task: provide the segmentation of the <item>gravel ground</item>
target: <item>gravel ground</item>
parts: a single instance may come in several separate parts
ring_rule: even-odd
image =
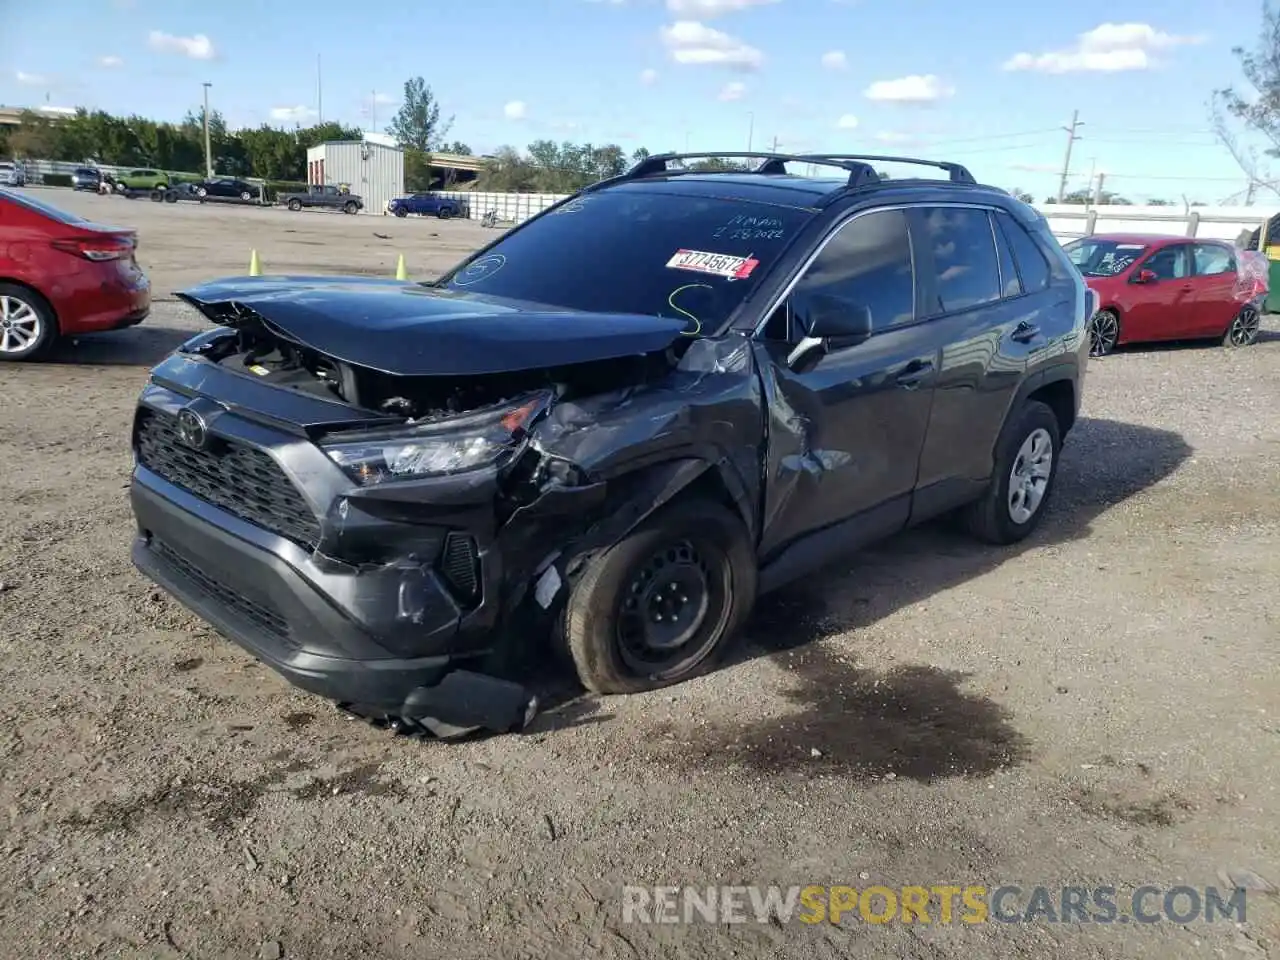
[[[934,527],[913,531],[761,604],[735,661],[712,675],[656,695],[571,701],[539,719],[532,734],[449,744],[399,739],[361,724],[290,688],[134,574],[129,561],[128,422],[147,368],[199,322],[167,297],[186,283],[242,271],[255,245],[267,271],[393,272],[397,253],[426,276],[491,234],[467,223],[161,205],[45,191],[56,203],[141,229],[141,256],[160,302],[142,328],[69,344],[52,363],[0,370],[0,482],[11,506],[0,513],[0,779],[0,956],[492,958],[617,957],[1187,958],[1280,956],[1280,905],[1267,893],[1250,893],[1247,922],[1132,925],[624,925],[621,884],[1084,885],[1220,885],[1224,870],[1280,882],[1280,687],[1276,686],[1280,446],[1280,334],[1273,319],[1257,346],[1237,353],[1212,346],[1128,351],[1090,365],[1082,421],[1067,443],[1056,502],[1036,538],[1016,549],[991,550]]]

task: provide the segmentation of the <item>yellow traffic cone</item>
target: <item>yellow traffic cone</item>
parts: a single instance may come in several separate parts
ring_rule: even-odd
[[[251,252],[251,256],[249,268],[249,275],[254,277],[261,276],[262,272],[258,253],[255,247]]]
[[[399,254],[395,278],[400,281],[407,281],[408,279],[404,254]]]

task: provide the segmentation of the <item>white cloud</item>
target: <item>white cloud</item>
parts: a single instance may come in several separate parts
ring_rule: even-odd
[[[178,54],[194,60],[208,61],[216,59],[217,53],[209,37],[203,34],[197,34],[189,37],[177,36],[153,29],[149,34],[148,43],[151,49],[158,52]]]
[[[1179,46],[1203,42],[1204,37],[1172,35],[1142,23],[1117,24],[1108,22],[1079,35],[1074,46],[1037,54],[1020,52],[1002,64],[1005,71],[1033,71],[1051,74],[1078,72],[1113,72],[1148,69],[1155,64],[1153,54]]]
[[[742,99],[746,95],[747,88],[745,83],[735,81],[726,84],[721,90],[718,96],[719,100],[728,102]]]
[[[855,129],[859,124],[858,118],[854,114],[845,113],[838,120],[836,126],[841,129]]]
[[[652,85],[658,80],[658,72],[653,69],[644,69],[639,76],[640,82],[644,85]]]
[[[375,93],[372,99],[375,105],[390,105],[398,102],[398,98],[392,95],[384,93]]]
[[[693,20],[681,20],[661,28],[661,36],[672,60],[680,64],[693,65],[717,65],[743,70],[756,70],[762,65],[764,57],[761,51],[732,36]]]
[[[506,118],[510,120],[524,120],[527,116],[527,106],[524,101],[514,100],[505,104],[503,111]]]
[[[824,53],[821,58],[821,63],[824,68],[834,70],[842,70],[846,69],[848,64],[847,57],[844,51],[837,50]]]
[[[106,55],[98,58],[97,63],[100,66],[106,68],[117,68],[123,65],[124,61],[121,57],[113,55]]]
[[[315,109],[299,105],[290,107],[272,107],[269,114],[273,120],[288,122],[300,122],[314,117],[317,113]]]
[[[780,0],[666,0],[666,7],[670,12],[679,16],[698,18],[711,18],[733,12],[744,10],[751,7],[776,3]]]
[[[947,85],[936,76],[928,73],[928,75],[911,75],[892,80],[876,81],[869,86],[864,93],[867,98],[874,101],[906,103],[930,103],[954,95],[955,89]]]
[[[15,73],[15,77],[18,83],[29,86],[39,86],[48,84],[50,78],[43,75],[35,74],[20,70]]]

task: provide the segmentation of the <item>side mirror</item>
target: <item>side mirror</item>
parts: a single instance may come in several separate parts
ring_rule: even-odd
[[[796,345],[787,358],[787,365],[794,370],[811,351],[835,349],[858,345],[868,339],[873,331],[872,314],[867,306],[824,294],[816,294],[808,299],[809,328],[807,333]]]
[[[1158,278],[1154,271],[1147,269],[1141,269],[1134,276],[1132,282],[1140,284],[1147,284],[1156,282]]]
[[[810,328],[808,332],[809,337],[830,342],[834,346],[848,346],[863,342],[871,336],[873,328],[871,312],[868,307],[832,296],[819,294],[810,299]]]

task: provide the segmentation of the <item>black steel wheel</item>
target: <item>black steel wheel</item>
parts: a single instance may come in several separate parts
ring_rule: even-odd
[[[693,497],[664,508],[592,562],[572,588],[565,613],[564,639],[580,681],[596,693],[628,693],[659,688],[694,677],[719,659],[755,602],[757,576],[756,556],[742,521],[729,509],[714,501]]]

